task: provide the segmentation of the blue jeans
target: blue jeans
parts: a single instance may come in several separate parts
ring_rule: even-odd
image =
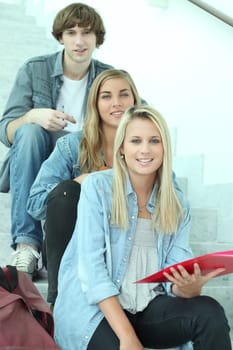
[[[43,240],[43,234],[41,224],[41,222],[34,219],[28,214],[26,209],[29,192],[42,163],[49,155],[53,149],[56,138],[53,138],[50,133],[38,125],[34,124],[26,124],[17,129],[15,135],[13,144],[10,150],[10,189],[12,200],[11,206],[12,238],[12,247],[15,249],[17,243],[31,243],[36,245],[40,251]]]

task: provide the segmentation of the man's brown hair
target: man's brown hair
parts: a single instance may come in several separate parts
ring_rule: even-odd
[[[52,33],[55,38],[59,41],[61,38],[64,30],[74,27],[78,24],[79,27],[84,28],[90,27],[88,28],[95,33],[96,37],[96,46],[99,47],[104,41],[105,34],[105,30],[104,25],[102,19],[95,9],[85,4],[81,3],[72,3],[58,12],[54,20],[53,24]]]

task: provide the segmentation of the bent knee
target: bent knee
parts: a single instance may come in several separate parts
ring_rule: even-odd
[[[214,323],[218,323],[224,321],[226,321],[226,318],[224,309],[219,302],[215,299],[209,296],[203,296],[205,295],[198,297],[198,309],[201,314],[202,317],[205,317]]]
[[[27,124],[23,125],[16,130],[15,135],[15,140],[20,140],[21,142],[25,140],[26,141],[28,145],[32,140],[35,143],[38,139],[38,141],[41,140],[45,141],[50,142],[50,137],[49,133],[40,126],[39,125],[30,123],[31,124]]]
[[[48,197],[48,201],[51,200],[62,198],[68,199],[72,196],[73,197],[79,197],[81,186],[80,184],[73,180],[65,180],[61,182],[49,193]]]

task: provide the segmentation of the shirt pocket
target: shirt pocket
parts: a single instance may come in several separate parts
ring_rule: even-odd
[[[44,94],[37,94],[39,93],[32,95],[33,107],[34,108],[52,108],[52,103],[51,96],[48,96]]]
[[[119,240],[120,238],[121,233],[122,235],[122,231],[119,226],[112,224],[110,226],[110,241],[112,244],[116,244]]]

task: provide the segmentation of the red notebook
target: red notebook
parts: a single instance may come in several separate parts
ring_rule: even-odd
[[[170,266],[160,271],[146,277],[135,282],[138,283],[147,283],[162,282],[166,282],[167,280],[163,273],[164,272],[170,273],[170,268],[172,267],[176,268],[178,265],[182,265],[189,273],[193,273],[193,264],[198,263],[203,275],[208,273],[215,269],[224,267],[226,271],[224,271],[217,276],[228,274],[233,272],[233,250],[229,250],[227,251],[217,252],[203,255],[198,257],[193,258]]]

